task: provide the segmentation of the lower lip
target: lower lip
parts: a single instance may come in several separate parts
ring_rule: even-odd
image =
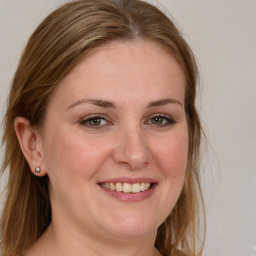
[[[158,184],[153,184],[153,186],[148,189],[148,190],[137,193],[126,193],[122,192],[114,191],[104,188],[100,186],[101,189],[109,195],[119,200],[119,201],[128,202],[137,202],[142,201],[150,197],[153,193],[157,185]]]

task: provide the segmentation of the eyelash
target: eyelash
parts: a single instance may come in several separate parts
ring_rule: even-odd
[[[152,115],[146,123],[148,123],[150,121],[152,122],[153,119],[155,119],[155,121],[162,120],[162,122],[166,122],[163,124],[164,123],[160,124],[156,124],[150,123],[148,124],[151,125],[158,127],[163,127],[170,126],[176,123],[174,119],[168,115],[162,114],[154,114],[156,115]],[[157,118],[159,120],[156,120]]]
[[[92,115],[94,116],[90,116],[85,119],[81,120],[80,123],[81,125],[94,129],[98,129],[108,124],[111,124],[106,118],[100,115]],[[90,124],[91,120],[93,122],[97,120],[98,122],[100,119],[100,122],[105,121],[106,123],[107,124],[100,125],[96,125]]]
[[[151,125],[157,127],[165,127],[170,126],[176,123],[174,119],[168,115],[162,114],[155,114],[151,116],[145,122],[145,124]],[[107,125],[111,124],[111,122],[109,121],[104,117],[100,115],[95,115],[87,117],[87,118],[80,121],[80,125],[85,126],[89,128],[95,129],[99,129]],[[151,122],[154,121],[158,122],[159,120],[163,122],[161,124],[157,124]],[[89,122],[93,122],[97,124],[95,125]],[[102,123],[101,125],[102,121],[106,122],[103,125]],[[98,125],[97,123],[98,121]]]

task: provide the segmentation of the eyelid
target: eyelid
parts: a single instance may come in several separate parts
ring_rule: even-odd
[[[84,117],[79,120],[79,124],[80,124],[87,127],[96,129],[99,128],[100,128],[109,124],[111,124],[111,122],[109,118],[104,114],[91,114],[93,115],[89,115]],[[90,121],[91,119],[95,119],[93,118],[97,118],[105,120],[108,123],[103,125],[98,126],[86,125],[86,122]]]
[[[146,122],[147,122],[153,118],[155,117],[159,117],[163,118],[169,122],[170,123],[162,125],[150,124],[152,125],[161,127],[175,124],[176,122],[175,120],[171,115],[163,113],[154,113],[147,117]]]

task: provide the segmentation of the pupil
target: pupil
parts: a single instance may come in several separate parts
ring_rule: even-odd
[[[91,125],[99,125],[100,123],[100,119],[98,118],[93,118],[95,119],[91,119],[90,122]]]
[[[160,117],[154,117],[153,122],[156,124],[161,124],[162,122],[162,118]]]

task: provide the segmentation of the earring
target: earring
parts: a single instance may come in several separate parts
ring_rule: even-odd
[[[35,170],[35,174],[36,172],[37,174],[41,172],[41,169],[39,165]]]

